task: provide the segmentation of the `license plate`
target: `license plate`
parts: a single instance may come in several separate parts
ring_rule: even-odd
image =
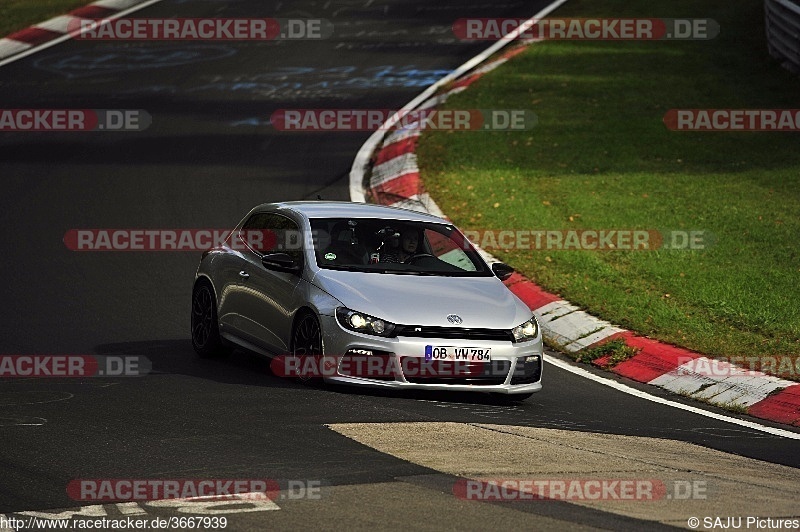
[[[425,360],[446,360],[476,362],[487,362],[491,361],[491,348],[477,348],[465,347],[443,346],[437,346],[427,345],[425,348]]]

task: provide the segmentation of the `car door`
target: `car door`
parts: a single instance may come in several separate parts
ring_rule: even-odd
[[[242,227],[242,239],[248,244],[242,254],[243,262],[239,277],[237,304],[242,321],[242,332],[253,342],[276,354],[288,354],[288,344],[294,310],[301,304],[298,288],[302,278],[299,274],[276,271],[265,268],[260,260],[265,253],[281,252],[288,254],[302,265],[303,255],[300,245],[303,241],[299,226],[288,217],[274,213],[260,213],[252,216]]]

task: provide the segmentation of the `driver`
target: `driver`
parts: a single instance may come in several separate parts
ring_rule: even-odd
[[[399,248],[395,250],[390,250],[382,254],[379,262],[390,263],[406,263],[416,255],[419,245],[419,233],[414,229],[409,228],[402,231],[399,241]]]

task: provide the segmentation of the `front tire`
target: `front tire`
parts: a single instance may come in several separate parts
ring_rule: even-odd
[[[203,358],[210,358],[224,356],[230,352],[229,348],[223,343],[219,330],[216,302],[211,286],[205,282],[200,282],[194,287],[192,298],[191,323],[191,335],[193,348],[198,355]]]
[[[317,317],[310,313],[304,313],[298,320],[295,325],[292,334],[292,355],[295,357],[313,357],[321,360],[323,354],[322,337],[321,328]],[[322,376],[308,375],[301,375],[297,377],[303,384],[309,384],[313,381],[320,381]],[[319,367],[319,360],[318,362],[314,367]]]

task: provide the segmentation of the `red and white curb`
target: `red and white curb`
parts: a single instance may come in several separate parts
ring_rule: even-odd
[[[515,273],[505,284],[531,308],[539,321],[544,337],[552,344],[567,352],[576,352],[618,338],[639,351],[636,355],[612,367],[608,367],[609,359],[596,359],[593,364],[623,376],[723,407],[745,408],[750,415],[777,422],[800,426],[800,384],[705,357],[698,353],[640,336],[593,316],[553,294],[547,292],[522,275]],[[351,197],[353,201],[367,201],[425,212],[447,218],[424,189],[415,153],[420,134],[419,130],[393,128],[387,135],[383,127],[364,145],[354,163],[351,175]],[[525,42],[480,67],[474,64],[467,70],[461,69],[404,107],[403,111],[439,105],[453,94],[464,90],[483,75],[525,49]],[[488,262],[498,262],[496,258],[479,249]],[[364,184],[363,175],[368,175],[369,182]],[[540,18],[548,13],[540,14],[533,18]]]
[[[80,27],[80,22],[84,20],[94,21],[115,19],[158,2],[162,0],[100,0],[74,10],[65,15],[61,15],[19,31],[0,39],[0,66],[12,61],[71,38],[69,28]]]

